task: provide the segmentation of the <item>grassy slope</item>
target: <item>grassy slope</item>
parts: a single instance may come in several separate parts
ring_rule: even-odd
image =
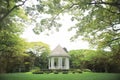
[[[106,73],[89,73],[75,74],[35,74],[21,73],[15,73],[11,74],[0,74],[0,80],[120,80],[120,74]]]

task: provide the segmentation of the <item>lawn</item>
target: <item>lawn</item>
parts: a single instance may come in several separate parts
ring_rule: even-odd
[[[120,74],[110,73],[85,73],[77,74],[79,73],[73,74],[72,73],[66,74],[61,74],[63,73],[55,74],[38,74],[24,73],[10,73],[8,74],[0,74],[0,80],[120,80]]]

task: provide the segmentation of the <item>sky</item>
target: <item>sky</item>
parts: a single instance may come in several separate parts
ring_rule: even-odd
[[[70,50],[83,49],[89,49],[89,45],[88,42],[83,41],[81,38],[81,37],[78,39],[72,42],[71,43],[70,38],[75,34],[75,30],[73,30],[69,32],[68,29],[76,23],[74,22],[72,22],[70,18],[71,18],[70,16],[65,14],[65,15],[62,16],[60,22],[61,24],[62,22],[62,26],[59,31],[59,32],[54,31],[53,33],[49,34],[49,36],[45,34],[45,32],[39,34],[41,35],[37,35],[31,30],[35,27],[32,25],[26,28],[22,35],[20,36],[25,39],[27,40],[25,41],[32,42],[36,42],[40,41],[45,43],[49,45],[51,50],[53,50],[57,45],[61,45],[61,47],[64,47],[68,49],[66,50]],[[29,5],[28,6],[32,4],[36,4],[37,2],[34,1],[36,0],[33,0],[26,2],[25,5]]]
[[[29,42],[36,42],[40,41],[45,43],[49,45],[51,50],[53,50],[57,45],[61,45],[61,47],[63,47],[67,48],[68,52],[69,50],[84,49],[89,49],[89,45],[88,42],[83,41],[81,38],[80,36],[80,38],[75,40],[76,41],[71,42],[70,39],[75,33],[75,30],[69,31],[68,32],[68,27],[69,29],[71,25],[72,26],[76,23],[74,23],[70,20],[70,16],[69,15],[66,15],[62,16],[62,17],[60,21],[62,23],[62,27],[60,28],[59,32],[54,31],[53,33],[49,34],[49,36],[47,35],[43,32],[38,35],[33,32],[32,30],[34,27],[32,25],[26,28],[22,35],[20,36],[25,39]]]

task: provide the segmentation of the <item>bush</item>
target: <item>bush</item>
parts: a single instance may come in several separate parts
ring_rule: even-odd
[[[68,71],[62,71],[63,74],[68,74]]]
[[[44,72],[39,70],[41,69],[39,67],[35,67],[30,71],[34,74],[43,74]]]
[[[75,73],[82,73],[82,70],[78,69],[71,69],[70,72],[74,74]]]
[[[34,72],[39,72],[40,70],[40,68],[39,67],[35,67],[31,70],[29,71],[33,73]]]
[[[45,72],[41,71],[37,71],[39,72],[31,72],[34,74],[43,74]]]
[[[81,71],[86,72],[93,72],[89,69],[84,69]]]
[[[74,74],[77,72],[73,71],[71,72]]]
[[[49,71],[43,71],[47,74],[51,73],[52,72],[48,70]]]
[[[53,71],[54,74],[58,74],[60,72],[57,71]]]
[[[77,69],[76,71],[77,73],[81,73],[83,72],[79,69]]]

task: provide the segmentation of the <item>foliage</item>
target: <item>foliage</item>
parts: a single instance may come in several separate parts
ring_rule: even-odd
[[[21,62],[20,60],[20,56],[23,56],[21,55],[24,51],[24,40],[20,39],[17,35],[11,34],[13,33],[9,32],[4,31],[6,32],[1,31],[0,34],[1,34],[0,38],[1,42],[0,43],[0,63],[1,61],[0,66],[4,66],[0,68],[0,72],[7,72],[11,71],[12,68],[13,70],[13,66],[16,67],[15,65],[16,65]],[[16,63],[17,60],[18,63]]]
[[[40,70],[40,68],[39,67],[35,67],[35,68],[31,70],[32,74],[43,74],[44,72]]]
[[[44,72],[42,71],[36,71],[31,73],[35,74],[44,74]]]
[[[89,69],[84,69],[81,71],[86,72],[93,72]]]
[[[70,59],[70,63],[71,61],[70,66],[70,67],[76,69],[81,69],[86,68],[85,62],[91,61],[90,60],[93,54],[94,56],[95,52],[94,50],[72,50],[69,52],[70,56],[72,56]]]
[[[110,52],[103,51],[99,50],[72,50],[68,53],[72,56],[70,59],[70,67],[74,69],[82,69],[83,71],[87,69],[90,69],[91,71],[98,72],[120,72],[119,67],[119,63],[116,64],[114,60],[115,59],[111,57],[114,55]]]
[[[59,72],[55,70],[53,72],[54,74],[58,74]]]
[[[83,40],[86,40],[90,42],[93,47],[99,49],[103,50],[108,49],[112,52],[114,60],[116,60],[115,63],[119,65],[120,58],[116,58],[119,57],[116,55],[120,55],[120,26],[119,28],[120,20],[120,6],[119,6],[120,1],[118,0],[78,0],[64,0],[66,1],[60,0],[38,0],[38,2],[35,6],[34,4],[33,7],[35,9],[32,9],[29,7],[26,8],[27,12],[28,10],[31,11],[27,13],[30,15],[32,11],[32,10],[37,10],[39,14],[44,14],[48,16],[42,17],[39,21],[39,22],[34,19],[36,23],[37,22],[38,22],[34,30],[34,32],[38,34],[41,32],[48,30],[55,29],[52,27],[55,27],[58,31],[58,29],[61,25],[60,23],[59,25],[60,16],[61,16],[67,13],[69,15],[70,15],[72,21],[76,21],[76,25],[70,28],[69,30],[75,29],[77,34],[70,39],[73,40],[77,38],[79,38],[79,36],[83,36]],[[79,63],[75,63],[76,65]]]
[[[31,56],[32,57],[34,58],[33,62],[34,62],[33,66],[41,67],[39,68],[41,69],[47,69],[48,65],[48,61],[47,57],[50,52],[50,49],[48,45],[42,42],[30,42],[28,45],[28,52]]]
[[[3,20],[4,22],[4,19],[9,17],[12,16],[17,16],[23,18],[25,18],[25,15],[23,14],[18,14],[22,12],[19,11],[20,7],[20,6],[24,5],[24,3],[28,0],[2,0],[4,1],[0,1],[0,16],[1,14],[0,18],[0,22],[1,24]]]
[[[61,72],[64,74],[68,74],[70,72],[66,71]]]
[[[22,6],[24,3],[24,1],[20,0],[15,0],[17,1],[11,0],[3,0],[1,1],[0,2],[0,63],[1,61],[0,66],[3,66],[1,67],[0,68],[0,73],[3,72],[13,72],[17,70],[15,69],[18,69],[20,65],[21,62],[22,64],[22,61],[25,49],[25,42],[24,40],[20,38],[20,34],[23,32],[24,26],[23,28],[24,24],[21,22],[27,20],[27,18],[24,11],[19,6]],[[19,2],[22,1],[22,4],[20,4],[17,2]],[[18,3],[18,5],[16,4]]]
[[[120,19],[119,2],[120,4],[119,0],[82,0],[76,1],[78,0],[64,0],[66,1],[60,0],[38,0],[38,2],[35,6],[34,4],[33,7],[35,9],[31,9],[30,8],[31,7],[27,7],[26,10],[30,9],[29,11],[31,10],[31,12],[29,14],[33,11],[32,10],[36,10],[40,13],[38,14],[42,14],[49,15],[46,17],[42,17],[39,22],[39,24],[38,22],[34,31],[37,33],[39,33],[46,30],[46,29],[51,30],[51,28],[56,27],[54,28],[58,28],[62,25],[59,24],[60,16],[64,15],[66,12],[69,16],[70,15],[72,21],[76,21],[77,22],[75,26],[70,29],[76,29],[76,34],[72,39],[79,37],[80,35],[84,36],[84,40],[88,40],[95,48],[100,48],[104,49],[109,47],[112,50],[114,47],[119,45],[120,33],[120,28],[118,24],[120,23],[119,17]],[[119,49],[118,47],[116,48]],[[40,26],[37,26],[38,25]]]
[[[29,42],[27,48],[28,46],[28,51],[32,51],[36,56],[41,56],[42,53],[50,53],[50,50],[48,44],[41,42]]]

